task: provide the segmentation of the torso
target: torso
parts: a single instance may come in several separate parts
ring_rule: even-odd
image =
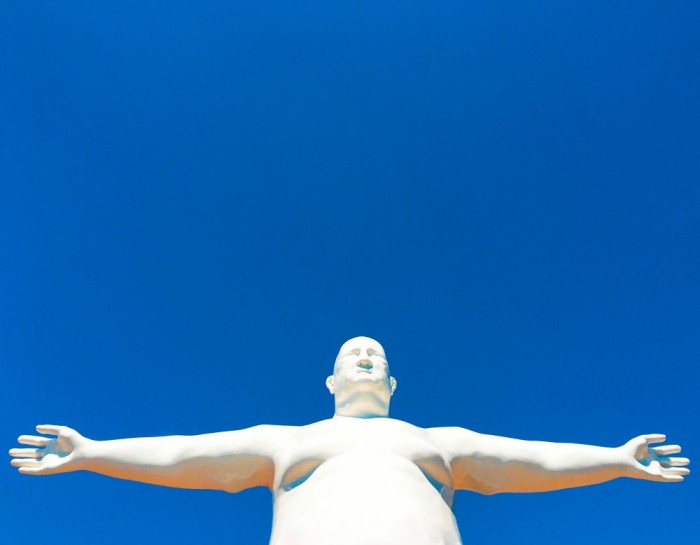
[[[337,417],[303,427],[279,449],[275,457],[274,514],[271,545],[457,545],[461,543],[455,520],[451,510],[453,487],[449,467],[439,446],[432,441],[425,430],[401,421],[388,418],[365,419]]]

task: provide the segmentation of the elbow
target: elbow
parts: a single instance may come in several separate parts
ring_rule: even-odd
[[[493,486],[483,486],[473,490],[481,495],[490,496],[495,495],[504,492],[501,488]]]
[[[457,483],[456,489],[461,490],[468,490],[482,495],[491,496],[500,493],[504,491],[502,487],[495,483],[489,483],[471,478],[467,482]]]
[[[501,491],[494,489],[490,489],[486,490],[483,490],[478,492],[482,495],[489,496],[495,495],[501,492]]]

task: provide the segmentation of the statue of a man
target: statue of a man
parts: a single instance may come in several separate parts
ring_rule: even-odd
[[[680,482],[688,472],[689,459],[669,456],[680,452],[680,446],[648,446],[666,440],[663,435],[641,435],[616,448],[520,440],[481,434],[458,427],[421,428],[388,417],[390,400],[397,382],[391,377],[383,348],[376,340],[357,336],[342,345],[326,385],[335,398],[335,416],[306,426],[259,425],[245,430],[199,435],[94,441],[65,426],[37,426],[38,432],[56,437],[21,436],[18,442],[31,447],[11,449],[12,463],[23,474],[42,475],[84,470],[119,478],[167,486],[235,492],[260,485],[270,488],[275,502],[270,545],[454,545],[462,543],[451,507],[455,490],[469,490],[485,494],[505,492],[539,492],[601,483],[621,476],[663,482]]]

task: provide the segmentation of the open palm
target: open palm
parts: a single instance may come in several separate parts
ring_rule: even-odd
[[[87,440],[76,431],[66,426],[40,425],[35,428],[40,433],[54,436],[52,437],[23,435],[18,438],[19,443],[34,448],[14,448],[9,451],[10,456],[14,457],[10,464],[18,468],[20,473],[35,475],[47,475],[74,470],[80,448]]]
[[[661,482],[678,482],[683,481],[685,476],[691,472],[686,467],[689,463],[689,458],[669,456],[681,452],[681,446],[675,445],[649,446],[653,444],[664,442],[667,437],[662,434],[651,434],[635,437],[620,448],[625,454],[634,473],[633,477]]]

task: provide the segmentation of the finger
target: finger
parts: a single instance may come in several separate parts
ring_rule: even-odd
[[[23,474],[38,475],[45,473],[42,469],[43,468],[36,466],[38,467],[21,467],[18,469],[19,473]]]
[[[671,467],[684,466],[689,465],[690,461],[688,458],[678,457],[672,457],[668,458],[659,460],[663,466],[667,467]]]
[[[27,435],[23,435],[17,438],[20,444],[31,445],[35,446],[42,447],[46,446],[52,439],[51,438]]]
[[[677,475],[684,476],[690,474],[690,469],[683,467],[676,467],[672,468],[661,468],[661,474],[665,476],[672,476]]]
[[[14,457],[35,458],[41,458],[44,454],[42,450],[38,449],[32,449],[14,448],[9,451],[9,455]]]
[[[52,435],[59,435],[64,427],[55,425],[36,425],[36,430],[40,433]]]
[[[648,435],[643,435],[642,437],[645,441],[648,446],[648,444],[664,442],[666,440],[666,436],[663,434],[646,434]]]
[[[681,452],[681,447],[678,445],[664,445],[657,447],[651,447],[650,450],[652,450],[659,456],[664,456],[672,454],[676,454]]]
[[[13,467],[38,467],[42,464],[39,461],[31,458],[16,458],[10,461]]]
[[[675,475],[664,475],[662,479],[659,480],[659,482],[681,482],[685,479],[684,478],[683,476]]]

